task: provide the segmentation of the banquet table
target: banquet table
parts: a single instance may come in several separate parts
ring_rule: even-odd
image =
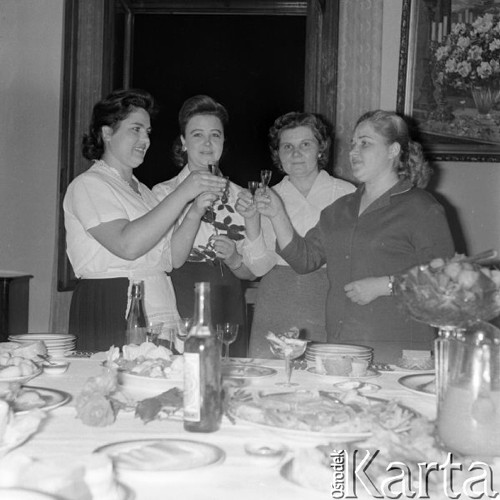
[[[107,444],[135,439],[170,438],[196,440],[214,444],[225,452],[225,460],[221,463],[187,472],[177,473],[164,472],[142,478],[137,475],[133,477],[120,476],[119,480],[131,488],[137,500],[191,499],[220,500],[267,500],[295,500],[332,498],[319,492],[301,487],[284,478],[280,473],[280,464],[273,466],[265,466],[248,457],[244,449],[245,442],[262,439],[283,442],[289,450],[285,462],[299,447],[311,447],[324,442],[308,436],[304,439],[293,439],[276,429],[267,429],[238,421],[234,424],[225,415],[219,431],[212,433],[192,433],[184,431],[181,419],[154,421],[145,424],[131,412],[120,412],[112,425],[104,427],[93,427],[85,425],[77,418],[74,403],[75,398],[88,378],[100,374],[103,369],[100,359],[89,359],[71,358],[68,372],[57,376],[44,373],[30,381],[28,385],[55,389],[67,392],[73,396],[73,400],[67,404],[49,411],[39,431],[17,450],[29,456],[42,460],[49,459],[75,461],[91,453],[99,447]],[[402,386],[397,380],[410,372],[381,372],[379,376],[366,380],[382,387],[375,395],[379,398],[395,399],[431,419],[435,418],[436,407],[434,396],[413,392]],[[293,371],[293,381],[299,383],[298,388],[332,389],[333,383],[345,380],[341,377],[320,376],[305,370]],[[274,368],[278,371],[274,376],[252,379],[251,385],[260,388],[276,387],[276,382],[284,379],[283,361],[272,359],[252,360],[253,363]]]

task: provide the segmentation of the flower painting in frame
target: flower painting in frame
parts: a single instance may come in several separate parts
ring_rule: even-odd
[[[398,112],[407,115],[415,125],[415,131],[431,159],[447,161],[500,161],[500,0],[403,0],[397,105]]]

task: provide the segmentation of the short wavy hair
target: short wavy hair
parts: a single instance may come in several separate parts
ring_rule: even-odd
[[[331,140],[330,128],[322,116],[314,113],[299,112],[293,111],[285,114],[277,118],[271,127],[268,134],[269,142],[269,147],[273,163],[279,170],[283,171],[279,155],[279,150],[281,135],[283,131],[296,128],[302,126],[310,128],[319,145],[318,165],[319,169],[324,169],[328,163]]]
[[[176,139],[172,148],[172,152],[175,164],[182,168],[187,162],[187,153],[183,149],[180,135],[185,136],[186,127],[189,121],[193,116],[200,115],[212,115],[218,117],[225,129],[229,121],[229,116],[225,107],[221,104],[209,96],[205,95],[196,95],[186,100],[183,104],[179,112],[178,119],[180,134]]]
[[[84,134],[82,142],[82,153],[85,158],[89,160],[100,160],[105,150],[104,141],[102,131],[102,126],[110,126],[113,130],[117,129],[121,121],[128,117],[130,113],[140,108],[145,110],[152,119],[157,113],[157,108],[153,96],[147,91],[140,89],[120,89],[112,92],[103,99],[95,104],[93,110],[89,127],[88,133]]]
[[[380,110],[374,110],[364,113],[358,120],[355,127],[356,128],[361,124],[366,122],[371,124],[376,132],[383,137],[388,145],[392,144],[396,142],[400,145],[400,152],[398,156],[395,160],[395,166],[397,174],[400,179],[409,179],[413,186],[424,188],[426,187],[432,174],[432,170],[424,156],[423,149],[421,144],[411,139],[408,125],[404,118],[395,112]]]

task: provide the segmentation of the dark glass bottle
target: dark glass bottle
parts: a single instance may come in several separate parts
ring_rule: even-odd
[[[127,317],[126,336],[126,343],[139,345],[146,341],[147,337],[147,324],[143,301],[143,293],[144,281],[134,281],[132,285],[130,300],[130,306]]]
[[[193,320],[193,325],[185,342],[184,349],[184,429],[193,432],[212,432],[219,429],[222,417],[221,366],[221,352],[220,343],[216,337],[211,320],[210,295],[210,283],[202,282],[195,284],[195,314]]]

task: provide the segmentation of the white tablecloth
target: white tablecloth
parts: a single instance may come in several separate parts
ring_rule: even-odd
[[[92,453],[98,446],[126,440],[148,438],[178,438],[204,441],[218,446],[226,452],[226,458],[222,464],[195,470],[189,473],[161,473],[155,480],[119,477],[135,491],[137,500],[163,500],[168,499],[203,500],[272,500],[302,500],[328,498],[320,493],[302,488],[281,477],[280,466],[267,467],[253,463],[244,452],[245,442],[264,437],[282,441],[290,448],[291,452],[301,446],[314,446],[315,442],[308,440],[297,441],[282,437],[278,431],[270,432],[254,426],[240,423],[234,425],[224,418],[220,431],[207,434],[185,432],[181,421],[156,421],[144,424],[131,413],[120,412],[114,425],[102,428],[85,426],[77,417],[73,402],[51,411],[40,430],[19,449],[27,455],[39,458],[55,458],[71,461]],[[64,375],[54,376],[43,374],[31,381],[29,385],[58,389],[76,396],[88,377],[101,373],[100,361],[88,359],[72,359],[69,369]],[[381,376],[367,380],[381,386],[381,390],[373,395],[383,398],[396,398],[404,404],[431,418],[435,418],[435,397],[413,393],[399,384],[398,380],[405,373],[382,373]],[[340,382],[343,378],[318,376],[303,370],[295,370],[292,381],[299,382],[301,387],[331,388],[333,382]],[[281,360],[261,360],[257,363],[278,369],[278,374],[272,377],[255,380],[254,384],[263,387],[271,385],[284,377]]]

